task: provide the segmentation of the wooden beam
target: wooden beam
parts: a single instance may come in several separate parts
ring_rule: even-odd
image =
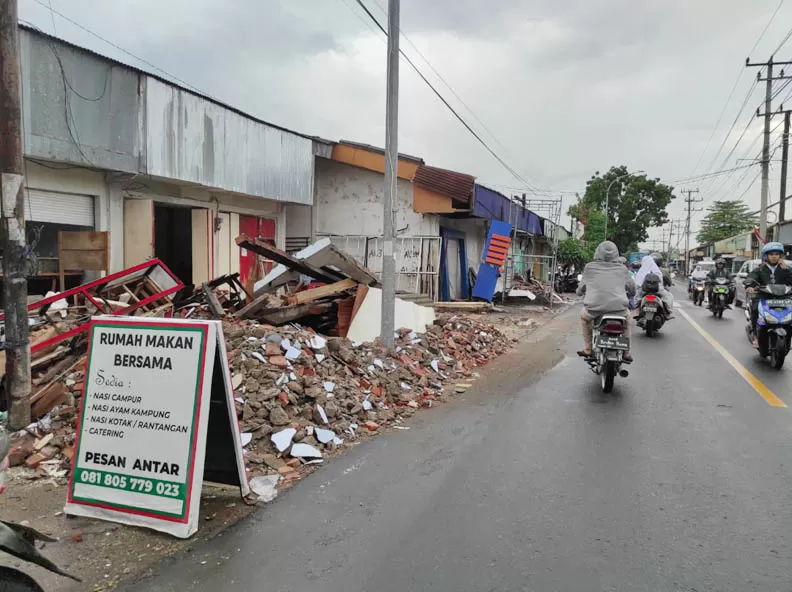
[[[290,269],[323,282],[332,283],[345,279],[343,275],[335,273],[329,270],[323,270],[304,260],[297,259],[291,255],[274,247],[256,239],[250,238],[243,234],[236,238],[236,242],[239,247],[252,251],[257,254],[281,264]]]
[[[201,287],[209,308],[214,318],[222,318],[225,314],[225,312],[214,293],[207,283],[203,283]]]
[[[290,296],[289,300],[295,304],[300,304],[314,301],[339,294],[346,291],[354,288],[359,285],[355,280],[347,279],[335,283],[311,289],[298,292]]]

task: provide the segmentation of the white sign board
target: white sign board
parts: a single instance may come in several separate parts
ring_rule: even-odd
[[[98,317],[91,322],[88,363],[66,513],[148,527],[185,538],[197,531],[201,487],[204,478],[240,486],[243,496],[249,492],[221,322],[215,321],[191,321],[126,317]],[[207,460],[207,445],[212,450]]]

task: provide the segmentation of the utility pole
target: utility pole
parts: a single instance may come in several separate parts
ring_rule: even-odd
[[[396,272],[394,249],[395,238],[394,207],[396,203],[398,176],[398,108],[399,74],[399,40],[400,0],[388,0],[387,73],[385,170],[385,183],[383,205],[383,253],[381,331],[380,337],[386,346],[392,347],[394,343]]]
[[[685,274],[687,275],[689,271],[689,253],[690,235],[691,217],[693,212],[692,205],[702,201],[701,199],[693,199],[691,194],[699,194],[699,189],[688,189],[681,192],[687,194],[685,201],[687,205],[686,227],[685,254]]]
[[[787,174],[788,158],[789,144],[790,122],[790,110],[784,111],[784,130],[782,140],[782,163],[780,183],[779,212],[778,220],[779,224],[785,221],[785,208],[786,196]]]
[[[9,426],[12,431],[22,429],[30,423],[30,392],[31,378],[29,332],[27,308],[26,249],[24,217],[23,166],[23,154],[21,128],[20,75],[17,0],[3,0],[0,4],[0,176],[0,238],[2,245],[3,294],[5,318],[5,338],[4,349],[6,357],[5,382]]]
[[[750,62],[750,58],[746,58],[746,67],[767,67],[767,74],[765,78],[761,78],[761,70],[757,76],[757,81],[766,81],[765,108],[764,114],[757,111],[757,117],[764,117],[763,147],[762,156],[761,197],[760,210],[760,235],[763,239],[767,239],[767,218],[769,183],[770,145],[770,126],[772,115],[773,81],[778,80],[790,79],[784,75],[783,68],[779,76],[773,77],[773,71],[774,65],[787,65],[792,64],[790,61],[774,62],[772,55],[767,62],[760,62],[754,63]]]
[[[673,220],[670,220],[670,226],[666,251],[666,266],[668,267],[670,263],[671,248],[673,236],[674,222]]]

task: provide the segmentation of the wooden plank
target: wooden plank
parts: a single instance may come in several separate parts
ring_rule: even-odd
[[[252,239],[243,234],[236,238],[236,242],[239,247],[250,250],[257,254],[281,264],[290,269],[326,283],[333,283],[346,278],[342,275],[328,270],[323,270],[304,260],[297,259],[291,255],[283,251],[256,239]]]
[[[45,415],[55,407],[66,402],[66,387],[61,383],[53,383],[44,390],[36,402],[31,405],[31,419],[36,420]]]
[[[350,325],[354,320],[368,292],[369,288],[367,285],[360,284],[358,287],[352,312],[350,320]]]
[[[298,305],[268,309],[261,310],[257,315],[258,318],[268,323],[276,326],[288,323],[310,315],[319,315],[329,310],[332,304],[328,303],[307,303]]]
[[[100,231],[68,231],[59,233],[60,237],[61,245],[64,250],[91,251],[103,251],[107,249],[108,245],[108,232]]]
[[[322,298],[333,296],[354,288],[359,285],[354,279],[347,279],[335,283],[311,289],[298,292],[290,296],[289,300],[295,304],[299,304],[316,301]]]
[[[272,297],[271,295],[265,293],[249,302],[247,305],[235,313],[234,316],[241,319],[248,318],[262,309],[267,305]]]
[[[208,285],[207,283],[203,283],[201,288],[209,308],[214,318],[222,318],[225,313],[213,291]]]
[[[472,311],[488,311],[492,309],[492,305],[487,302],[473,301],[475,302],[461,301],[456,302],[451,301],[449,302],[435,302],[432,306],[437,310],[464,310],[469,312]]]

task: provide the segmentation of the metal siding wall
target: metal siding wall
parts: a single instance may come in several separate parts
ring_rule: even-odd
[[[54,161],[68,162],[133,173],[139,172],[140,145],[138,132],[141,111],[138,74],[130,69],[63,43],[20,30],[20,55],[22,80],[25,154]],[[63,66],[62,72],[56,54]],[[91,100],[81,98],[77,93]]]
[[[306,138],[268,126],[152,78],[146,80],[147,154],[147,172],[152,175],[189,181],[224,190],[277,200],[309,205],[313,202],[313,141]]]

